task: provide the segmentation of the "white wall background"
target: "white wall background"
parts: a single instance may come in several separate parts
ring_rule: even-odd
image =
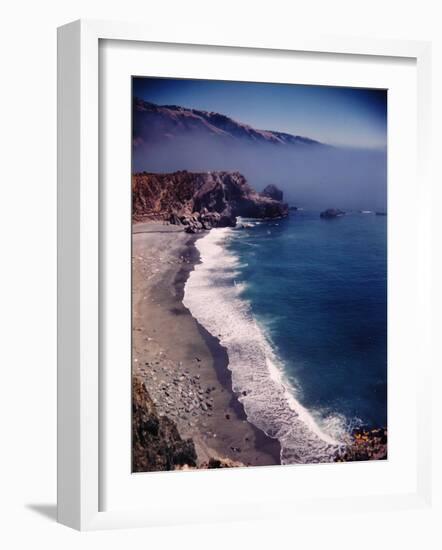
[[[55,523],[56,459],[56,183],[56,27],[79,17],[144,21],[164,26],[181,25],[189,28],[234,27],[245,33],[260,31],[270,38],[282,33],[343,34],[433,40],[434,180],[442,183],[439,159],[442,86],[442,19],[437,0],[401,1],[310,0],[296,1],[224,0],[220,2],[198,0],[150,2],[146,0],[66,0],[61,2],[16,0],[2,6],[1,53],[2,83],[0,87],[1,172],[0,231],[1,244],[0,295],[1,328],[0,441],[0,496],[1,516],[0,545],[4,548],[93,548],[103,545],[110,549],[135,545],[152,548],[253,548],[283,547],[304,548],[426,548],[440,548],[442,536],[435,520],[441,516],[441,474],[434,471],[436,498],[433,510],[372,515],[331,516],[294,518],[290,525],[271,522],[257,525],[248,523],[164,529],[79,534]],[[442,224],[437,217],[442,194],[437,188],[435,197],[434,220],[435,248],[441,249]],[[440,458],[441,407],[436,402],[433,429],[435,436],[435,456]],[[441,331],[441,295],[435,295],[435,338]],[[435,281],[442,280],[440,256],[435,261]],[[434,398],[441,393],[435,383]],[[438,365],[442,366],[441,355],[438,349]]]

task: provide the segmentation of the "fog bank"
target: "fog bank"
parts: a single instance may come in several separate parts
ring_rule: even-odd
[[[310,209],[322,209],[332,207],[347,209],[387,210],[387,150],[368,150],[316,145],[280,146],[270,145],[251,145],[230,141],[213,143],[205,137],[191,136],[193,137],[172,137],[159,144],[134,143],[133,154],[133,172],[171,172],[179,170],[198,171],[240,171],[257,191],[261,191],[268,183],[274,183],[284,191],[284,199],[291,204]]]

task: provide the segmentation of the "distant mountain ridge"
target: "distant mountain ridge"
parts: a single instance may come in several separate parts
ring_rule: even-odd
[[[145,172],[157,174],[171,174],[184,170],[196,174],[208,172],[239,172],[259,193],[270,183],[276,184],[283,192],[287,202],[322,211],[334,204],[344,210],[357,209],[386,211],[386,150],[362,150],[325,143],[301,136],[277,131],[259,130],[223,114],[173,105],[158,105],[135,97],[132,102],[133,118],[132,174]]]
[[[290,146],[325,145],[320,142],[303,136],[276,131],[255,129],[251,126],[219,113],[188,108],[175,105],[159,105],[134,97],[133,106],[133,134],[135,147],[143,143],[157,142],[162,139],[171,139],[182,136],[196,134],[218,139],[225,142],[239,141],[252,144],[268,144]]]

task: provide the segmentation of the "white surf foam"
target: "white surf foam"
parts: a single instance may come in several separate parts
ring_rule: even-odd
[[[241,297],[242,286],[234,283],[239,263],[238,258],[224,247],[225,243],[233,234],[232,228],[212,229],[205,237],[195,242],[202,260],[191,273],[185,287],[183,303],[197,320],[227,349],[234,391],[243,405],[249,421],[268,435],[279,440],[281,444],[281,463],[294,463],[328,462],[341,442],[321,426],[315,418],[296,398],[296,389],[286,378],[280,362],[264,330],[252,315],[250,304]],[[326,424],[333,427],[332,434],[339,435],[339,419],[330,417]]]

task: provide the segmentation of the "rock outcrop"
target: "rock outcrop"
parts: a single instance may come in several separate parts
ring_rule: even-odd
[[[210,457],[207,461],[199,463],[193,439],[182,439],[174,421],[164,415],[160,415],[145,386],[139,378],[134,375],[132,385],[132,471],[137,472],[181,470],[229,468],[246,466],[241,462],[225,457]]]
[[[209,462],[207,464],[207,469],[229,468],[236,467],[241,467],[245,466],[242,462],[238,461],[234,461],[230,459],[226,458],[210,458]]]
[[[270,184],[266,186],[262,192],[262,196],[263,195],[278,201],[282,201],[283,199],[283,192],[274,184]]]
[[[133,382],[132,409],[132,471],[139,472],[173,470],[186,466],[195,467],[197,463],[197,457],[193,441],[191,439],[185,440],[181,438],[174,422],[165,416],[159,416],[157,410],[144,385],[138,378],[134,377]]]
[[[383,428],[370,429],[366,428],[360,428],[353,431],[351,435],[351,442],[337,453],[335,460],[337,462],[363,461],[374,460],[387,460],[387,429]]]
[[[330,208],[320,213],[320,217],[322,218],[329,219],[344,216],[346,212],[339,209]]]
[[[139,173],[132,176],[132,198],[133,218],[134,222],[152,219],[166,220],[170,223],[185,225],[188,232],[193,232],[214,227],[236,226],[236,217],[267,218],[280,218],[288,215],[288,206],[280,201],[256,192],[248,183],[242,174],[235,172],[215,172],[193,173],[185,170],[169,174]]]

